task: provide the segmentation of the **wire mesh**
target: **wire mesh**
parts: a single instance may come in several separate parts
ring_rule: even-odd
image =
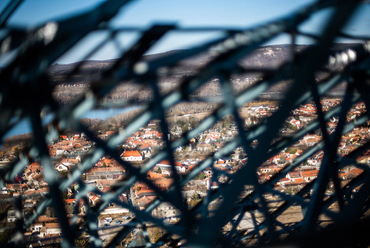
[[[365,37],[354,37],[340,32],[361,1],[317,1],[284,18],[244,30],[217,28],[181,28],[171,24],[165,25],[156,24],[146,30],[135,28],[110,28],[107,24],[129,1],[106,1],[90,11],[67,19],[50,21],[30,31],[8,26],[6,22],[22,1],[10,1],[0,16],[0,26],[4,34],[1,39],[1,57],[9,56],[9,62],[1,70],[0,135],[3,141],[7,132],[22,120],[27,119],[32,127],[33,137],[23,150],[15,152],[13,159],[1,167],[1,187],[7,187],[33,163],[39,163],[46,192],[17,191],[19,196],[14,198],[3,197],[2,204],[6,206],[14,201],[16,226],[2,229],[3,235],[9,230],[13,231],[10,239],[3,242],[4,246],[36,246],[46,245],[108,247],[118,246],[134,234],[139,246],[230,247],[276,244],[280,242],[315,242],[306,237],[316,237],[317,232],[331,228],[348,231],[341,226],[363,221],[357,227],[369,226],[365,217],[368,210],[369,184],[367,154],[369,135],[358,130],[367,130],[368,114],[365,108],[369,103],[369,60],[370,44]],[[88,65],[87,60],[120,34],[134,30],[140,32],[140,37],[129,49],[117,51],[122,55],[92,77],[81,93],[67,104],[60,104],[55,96],[58,85],[52,79],[50,72],[54,62],[88,34],[98,30],[107,31],[110,35],[93,49],[64,76],[63,80],[71,80]],[[80,119],[86,111],[98,108],[124,108],[138,103],[141,107],[132,118],[112,136],[103,139]],[[167,34],[173,32],[205,32],[214,30],[223,32],[221,37],[195,46],[190,49],[177,51],[148,59],[144,54]],[[56,169],[55,158],[50,152],[50,145],[60,141],[61,136],[71,132],[82,133],[90,146],[89,152],[81,153],[79,164],[65,175]],[[251,55],[263,44],[282,33],[290,34],[292,42],[289,46],[290,56],[276,68],[260,68],[244,66],[239,62]],[[122,155],[122,145],[149,124],[155,125],[163,135],[156,150],[150,158],[139,163],[127,161]],[[205,103],[212,106],[207,115],[189,128],[185,127],[178,136],[173,134],[176,127],[167,115],[180,105],[200,105]],[[269,100],[277,105],[268,118],[259,118],[257,122],[243,117],[243,108],[259,99],[273,87],[278,87],[282,82],[288,86],[281,96]],[[107,191],[103,187],[86,179],[102,157],[108,157],[115,161],[121,175]],[[311,36],[299,31],[300,25],[318,11],[329,7],[334,9],[321,36]],[[61,232],[43,237],[30,235],[29,230],[34,229],[40,218],[52,206]],[[177,79],[174,87],[164,89],[163,70],[170,75],[186,69],[192,59],[208,55],[208,60],[188,74]],[[183,192],[200,174],[207,175],[209,188],[200,199],[195,193],[189,202]],[[179,155],[187,156],[183,149],[194,147],[203,152],[202,159],[184,173],[178,165]],[[294,132],[284,132],[287,119],[301,122],[299,108],[307,105],[314,106],[313,118]],[[315,160],[321,161],[317,174],[305,175],[311,179],[291,186],[286,180]],[[101,216],[108,211],[112,205],[130,215],[123,224],[104,226]],[[235,134],[210,147],[203,139],[221,123]],[[137,93],[114,104],[104,101],[110,92],[120,87],[131,87],[137,89]],[[171,183],[165,187],[149,177],[166,159]],[[247,87],[237,90],[234,80],[235,76],[255,72],[258,78]],[[152,193],[150,200],[141,205],[135,195],[139,187],[147,187]],[[296,44],[296,35],[309,36],[315,40],[315,44],[299,50]],[[334,40],[340,36],[363,42],[332,49]],[[199,92],[206,86],[219,87],[220,97],[205,97]],[[335,87],[345,89],[330,107],[324,100]],[[221,170],[217,162],[232,155],[242,159],[234,159],[233,168]],[[73,190],[76,203],[71,213],[65,203],[65,194]],[[344,169],[356,168],[357,174],[352,174],[345,184],[341,179]],[[37,199],[37,204],[23,216],[27,199]],[[369,242],[354,224],[352,229],[358,231],[358,242]],[[306,149],[297,153],[297,144],[305,143]],[[293,150],[292,159],[281,154]],[[141,101],[144,92],[149,95],[149,101]],[[308,145],[314,133],[320,138]],[[51,116],[51,120],[44,126],[45,116]],[[272,170],[268,168],[276,163],[282,165]],[[79,213],[82,205],[85,214]],[[344,149],[343,144],[353,149]],[[162,214],[171,210],[173,214]],[[298,217],[291,221],[293,214]],[[157,236],[153,239],[154,229]]]

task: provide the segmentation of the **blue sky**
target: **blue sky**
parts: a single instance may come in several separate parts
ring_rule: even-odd
[[[171,0],[138,0],[131,3],[119,13],[117,17],[109,24],[113,27],[131,26],[147,28],[154,23],[174,23],[181,27],[215,27],[219,26],[226,27],[248,28],[283,16],[293,12],[294,10],[313,1],[311,0],[260,0],[256,1],[240,0],[189,0],[185,1]],[[8,22],[11,25],[24,26],[32,28],[49,20],[57,18],[63,18],[97,6],[102,0],[26,0]],[[194,34],[173,32],[165,37],[149,53],[165,52],[170,50],[187,48],[200,42],[217,37],[219,32]],[[68,63],[80,60],[92,47],[107,36],[107,32],[93,32],[57,61],[61,63]],[[91,59],[109,59],[118,57],[117,49],[126,49],[139,37],[139,33],[123,33],[118,36],[115,42],[110,42]],[[370,36],[370,4],[362,4],[356,18],[346,27],[346,31],[353,34]],[[319,33],[330,10],[324,10],[312,17],[302,28],[306,32]],[[289,42],[288,37],[283,35],[269,42],[269,44],[280,44]],[[310,40],[299,38],[298,43],[309,44]],[[1,0],[0,5],[0,10],[4,8],[8,0]]]

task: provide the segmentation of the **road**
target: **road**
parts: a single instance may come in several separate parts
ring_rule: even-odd
[[[107,245],[114,237],[118,231],[122,229],[122,227],[127,226],[125,225],[130,225],[130,220],[125,220],[120,217],[118,218],[113,218],[113,219],[109,226],[103,226],[105,225],[104,221],[98,220],[99,229],[98,233],[101,240],[103,240],[103,247]],[[121,220],[123,222],[120,224],[114,224],[117,220]]]
[[[133,203],[131,198],[132,196],[131,191],[131,189],[132,191],[131,186],[129,190],[126,190],[126,192],[128,204],[130,207],[133,207]]]

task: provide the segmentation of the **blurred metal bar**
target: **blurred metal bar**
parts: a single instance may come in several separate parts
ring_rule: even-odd
[[[22,0],[11,0],[8,4],[3,10],[0,14],[0,28],[4,28],[6,24],[6,23],[11,16],[21,4],[24,1]]]

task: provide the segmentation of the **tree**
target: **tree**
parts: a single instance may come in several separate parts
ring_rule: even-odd
[[[87,237],[84,236],[84,234],[82,234],[78,237],[80,238],[77,238],[75,242],[77,247],[83,248],[88,247],[90,247],[89,241]]]
[[[154,244],[159,240],[162,236],[163,231],[160,228],[156,227],[152,227],[154,228],[149,228],[147,229],[148,231],[150,242]]]
[[[201,202],[201,198],[195,191],[192,196],[191,197],[191,198],[189,202],[189,207],[192,207],[196,205],[196,203],[197,205],[200,200]]]
[[[231,124],[229,117],[225,117],[227,118],[224,118],[222,125],[223,128],[229,128],[230,126],[230,122]]]
[[[70,198],[68,194],[68,191],[64,191],[66,192],[63,192],[63,199],[69,199]]]
[[[284,156],[282,155],[281,154],[279,161],[280,164],[282,164],[286,162],[286,160]]]
[[[1,233],[0,238],[0,246],[3,246],[3,244],[5,248],[6,244],[11,238],[12,237],[15,230],[15,228],[10,228],[8,229],[9,228],[5,229],[5,231]]]
[[[188,132],[188,128],[187,124],[184,124],[181,129],[182,130],[182,134],[186,134],[184,133]]]
[[[199,119],[192,116],[191,116],[189,120],[190,128],[193,129],[199,125]]]
[[[292,149],[288,152],[291,154],[295,154],[297,151],[297,149]]]
[[[206,175],[205,177],[204,173],[201,173],[197,175],[194,179],[195,180],[201,180],[205,179]]]

